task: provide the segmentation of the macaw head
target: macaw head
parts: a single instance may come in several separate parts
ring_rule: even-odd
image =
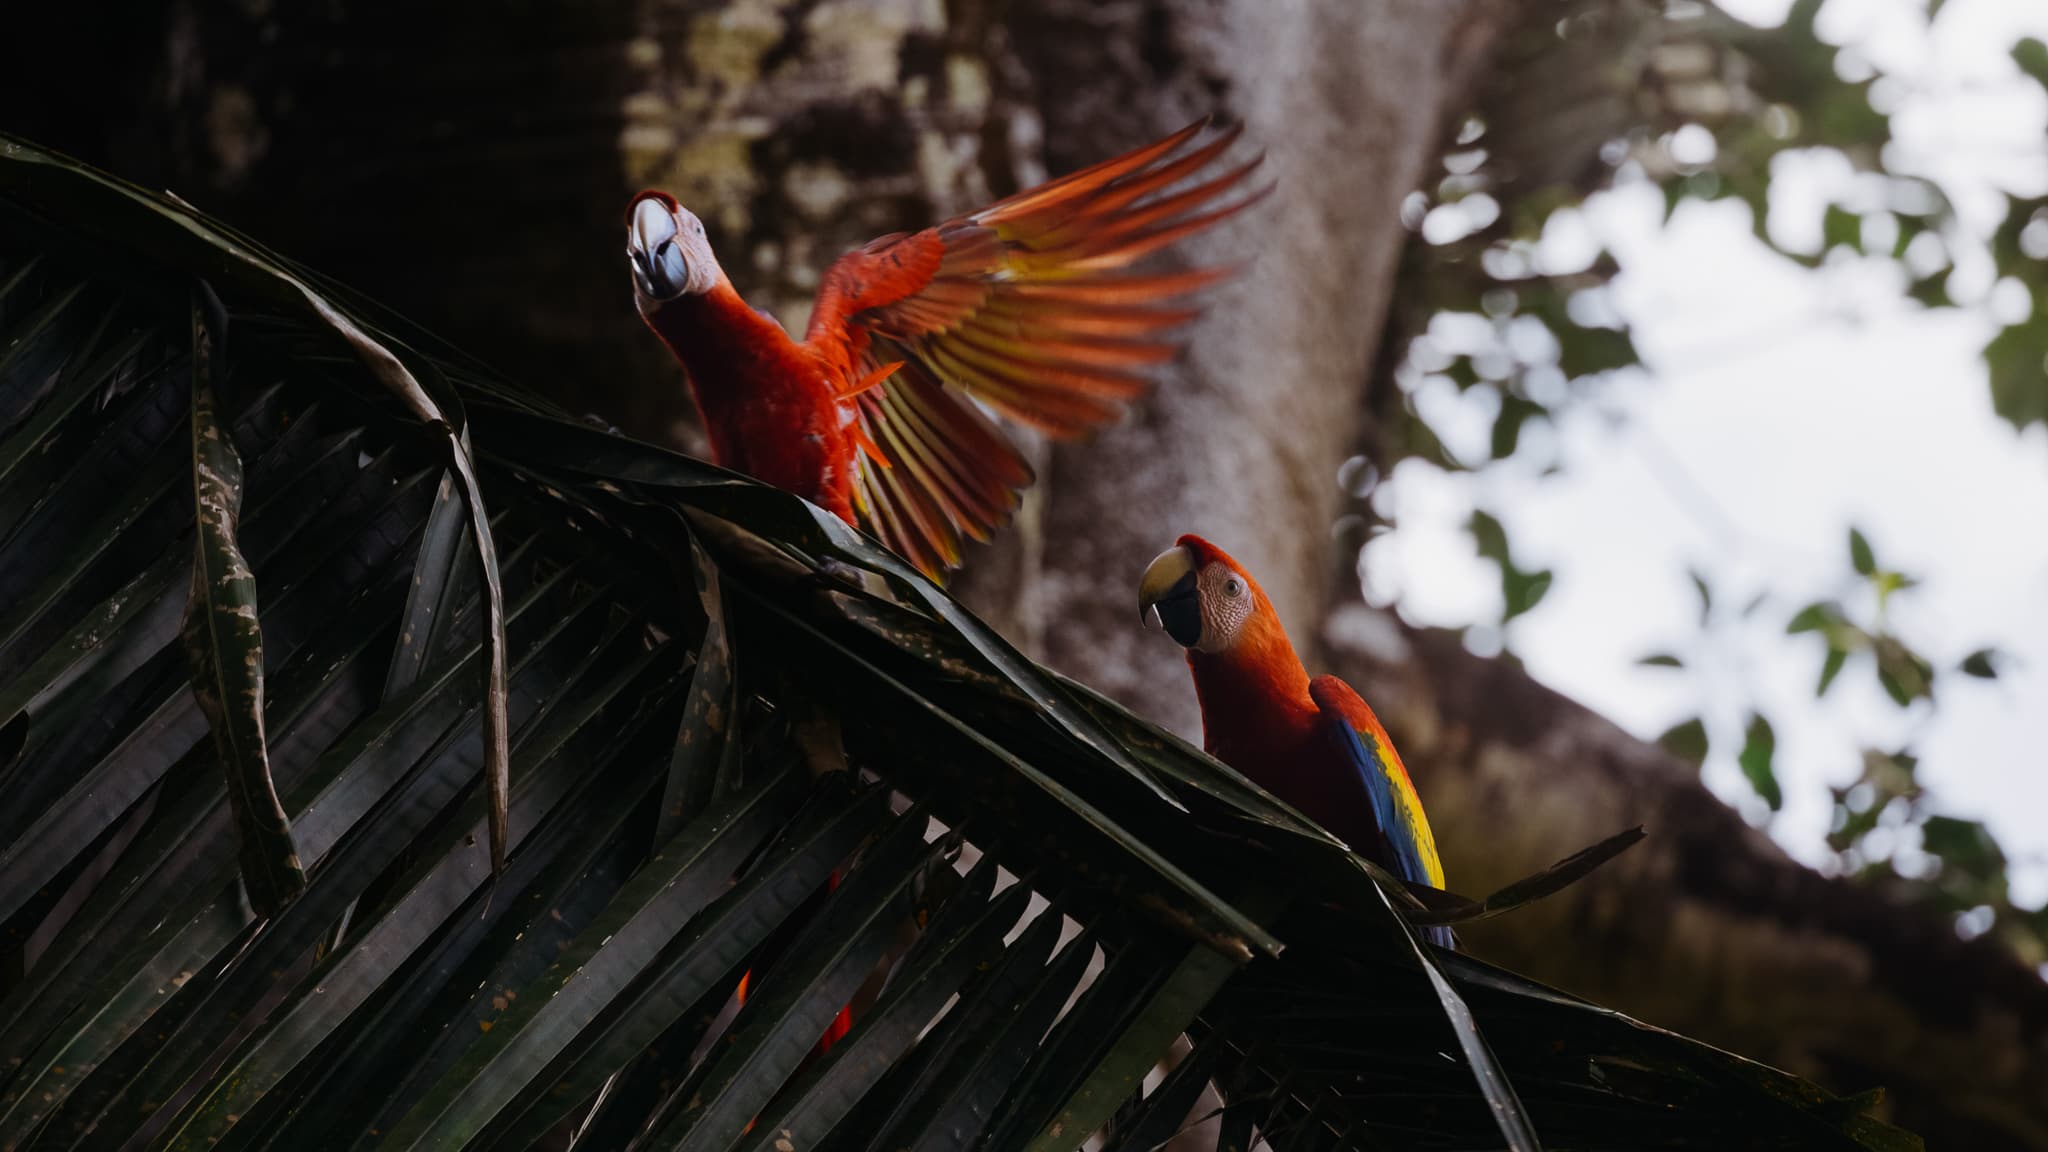
[[[1231,557],[1201,537],[1189,533],[1152,561],[1140,581],[1140,617],[1145,627],[1162,630],[1184,648],[1213,655],[1231,651],[1251,635],[1278,628],[1278,618],[1266,596],[1249,574]]]
[[[637,195],[628,209],[627,249],[637,304],[643,313],[650,313],[662,305],[683,296],[707,292],[717,284],[721,274],[701,221],[666,193],[650,189]]]

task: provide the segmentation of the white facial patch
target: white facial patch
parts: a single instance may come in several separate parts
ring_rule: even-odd
[[[678,209],[679,227],[676,243],[683,250],[689,265],[689,281],[686,291],[691,294],[701,294],[715,287],[722,274],[701,220],[687,209]]]
[[[1254,593],[1248,580],[1225,563],[1213,562],[1203,566],[1197,577],[1197,593],[1201,606],[1203,625],[1201,640],[1196,646],[1199,650],[1212,653],[1224,651],[1232,645],[1253,607]]]

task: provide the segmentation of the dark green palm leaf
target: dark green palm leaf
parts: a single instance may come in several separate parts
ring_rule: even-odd
[[[219,345],[222,322],[210,322],[204,302],[196,297],[192,309],[190,432],[197,527],[190,590],[183,630],[193,693],[211,728],[236,828],[245,890],[258,915],[272,916],[304,888],[307,880],[271,775],[264,725],[264,658],[255,579],[238,541],[245,478],[241,458],[219,416],[218,379],[225,359]]]
[[[704,611],[704,631],[690,688],[689,700],[677,737],[655,833],[663,839],[673,834],[685,819],[699,811],[710,801],[717,779],[732,776],[742,746],[736,731],[742,704],[717,571],[696,540],[690,540],[693,576]]]

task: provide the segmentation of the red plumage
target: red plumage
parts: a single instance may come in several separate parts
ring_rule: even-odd
[[[1149,567],[1140,585],[1142,611],[1184,647],[1201,711],[1205,750],[1318,822],[1353,848],[1408,880],[1441,888],[1444,872],[1415,786],[1378,717],[1357,693],[1334,675],[1309,678],[1272,604],[1252,576],[1224,551],[1199,536],[1184,535]],[[1450,934],[1432,931],[1432,936],[1448,943]]]
[[[837,260],[825,274],[801,342],[745,303],[718,267],[699,221],[663,192],[642,192],[629,212],[629,246],[639,311],[685,367],[718,463],[803,496],[875,536],[931,575],[958,565],[964,539],[983,539],[1007,521],[1034,475],[1024,457],[978,405],[1058,438],[1075,437],[1118,417],[1148,386],[1142,371],[1177,354],[1170,332],[1194,316],[1184,299],[1227,275],[1219,269],[1139,274],[1133,262],[1243,210],[1257,194],[1218,206],[1219,198],[1243,185],[1258,160],[1202,176],[1236,139],[1235,129],[1203,139],[1200,122],[1155,143],[921,232],[884,236]]]

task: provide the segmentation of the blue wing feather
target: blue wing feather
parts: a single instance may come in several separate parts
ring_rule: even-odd
[[[1357,774],[1371,802],[1376,822],[1391,854],[1398,874],[1404,879],[1420,884],[1432,884],[1434,879],[1417,842],[1407,831],[1402,814],[1398,811],[1395,791],[1391,781],[1375,755],[1374,738],[1369,734],[1360,732],[1340,718],[1332,725],[1340,747],[1346,752],[1351,766]]]
[[[1344,713],[1353,709],[1371,715],[1355,692],[1334,677],[1319,677],[1310,690],[1319,708],[1323,726],[1360,783],[1370,803],[1385,853],[1396,874],[1413,883],[1442,887],[1442,868],[1436,857],[1435,846],[1419,802],[1384,733],[1365,728]],[[1430,942],[1446,948],[1455,947],[1455,936],[1449,928],[1440,926],[1421,929]]]

